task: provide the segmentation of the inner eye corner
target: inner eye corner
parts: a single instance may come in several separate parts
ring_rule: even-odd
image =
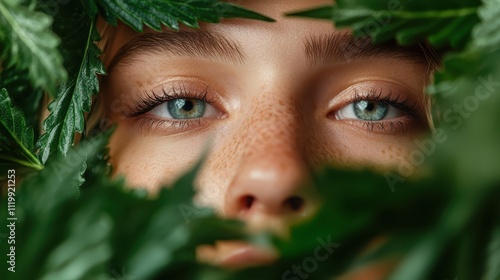
[[[340,120],[342,120],[337,117],[339,109],[335,108],[330,108],[324,115],[327,119],[336,120],[334,121]]]

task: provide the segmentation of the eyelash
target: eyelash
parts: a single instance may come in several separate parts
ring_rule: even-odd
[[[361,94],[359,89],[353,89],[355,95],[343,102],[346,105],[361,101],[383,102],[408,114],[411,119],[420,119],[417,106],[411,102],[401,94],[395,95],[390,90],[388,94],[384,94],[384,90],[380,88],[369,88],[367,93]],[[410,125],[407,120],[376,121],[349,120],[350,122],[362,127],[370,132],[379,133],[393,133],[402,134],[410,128]]]
[[[127,117],[132,118],[142,115],[150,111],[160,104],[177,99],[185,98],[186,99],[195,99],[200,100],[208,104],[213,104],[217,103],[216,100],[211,99],[208,95],[208,87],[198,92],[192,92],[182,85],[177,87],[173,86],[171,87],[170,91],[166,91],[165,88],[161,88],[161,93],[158,93],[153,90],[147,92],[137,101],[132,113],[128,114]],[[157,129],[162,126],[167,125],[170,127],[182,130],[189,128],[191,125],[198,126],[202,125],[202,119],[188,119],[166,120],[144,116],[139,119],[140,122],[139,127],[141,130],[145,127],[152,129]]]
[[[133,113],[129,114],[129,117],[134,117],[146,113],[162,103],[174,100],[183,98],[188,99],[195,99],[203,101],[208,104],[216,103],[215,100],[211,100],[208,96],[208,88],[206,88],[200,92],[192,92],[188,90],[183,86],[178,90],[174,87],[172,87],[170,92],[166,92],[164,88],[161,89],[161,93],[159,94],[152,90],[148,92],[145,92],[144,96],[139,99],[136,104]]]
[[[173,85],[168,93],[163,87],[159,94],[152,90],[146,93],[138,100],[132,113],[126,116],[132,118],[147,113],[162,103],[181,98],[196,99],[211,104],[218,103],[208,96],[208,88],[198,92],[192,92],[182,85],[177,88]],[[344,104],[350,104],[361,101],[384,102],[408,114],[411,119],[418,119],[419,115],[417,106],[408,101],[402,94],[394,95],[391,90],[388,94],[384,94],[384,90],[380,88],[370,88],[367,92],[361,93],[359,89],[354,89],[354,95],[345,101]],[[379,133],[394,133],[403,134],[409,127],[408,120],[376,121],[349,120],[355,125],[360,126],[370,132]],[[156,129],[162,126],[168,125],[179,130],[184,130],[192,126],[201,126],[203,121],[202,119],[163,120],[146,116],[143,116],[140,120],[141,122],[139,126],[142,130],[145,126],[149,128]]]

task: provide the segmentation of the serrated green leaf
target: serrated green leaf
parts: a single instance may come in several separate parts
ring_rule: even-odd
[[[115,24],[117,18],[121,20],[138,32],[142,32],[143,24],[155,30],[161,30],[162,24],[174,30],[179,30],[179,22],[193,28],[198,28],[198,22],[201,21],[213,23],[219,22],[221,18],[232,18],[236,17],[268,21],[275,21],[270,18],[237,5],[216,0],[192,0],[188,1],[174,0],[168,0],[140,1],[136,0],[132,1],[114,0],[92,0],[87,5],[87,10],[92,14],[97,13],[97,7],[101,9],[101,13],[109,23]]]
[[[0,121],[3,126],[10,132],[11,137],[15,138],[18,141],[19,145],[24,147],[29,151],[33,150],[33,137],[32,128],[27,127],[24,117],[22,113],[19,109],[14,107],[11,101],[7,91],[4,89],[0,89]]]
[[[95,22],[85,14],[81,3],[77,2],[74,6],[66,5],[68,10],[55,21],[61,21],[57,26],[56,32],[60,33],[63,39],[62,52],[67,59],[67,68],[70,74],[69,80],[60,85],[58,93],[55,99],[48,107],[50,114],[43,124],[45,132],[40,138],[36,145],[40,148],[39,157],[44,164],[50,157],[57,155],[65,155],[73,144],[75,133],[84,131],[84,113],[90,111],[92,95],[99,91],[97,74],[106,74],[103,65],[99,57],[100,51],[93,41],[98,40],[99,36],[95,28]]]
[[[28,167],[37,170],[43,169],[43,166],[38,160],[33,151],[33,128],[27,126],[23,113],[13,105],[6,89],[0,89],[0,162],[1,170],[0,179],[4,179],[7,174],[7,169],[14,169],[18,167]]]
[[[36,140],[39,136],[40,131],[40,119],[41,107],[44,94],[41,88],[36,89],[31,86],[31,84],[26,82],[27,78],[29,74],[27,70],[19,71],[14,68],[16,67],[12,67],[0,71],[0,88],[5,88],[8,92],[14,106],[19,107],[24,114],[27,125],[33,127],[34,131],[34,137]]]
[[[71,220],[71,215],[67,214],[78,212],[74,207],[80,192],[78,188],[82,168],[87,160],[94,157],[107,143],[110,133],[86,142],[69,152],[67,158],[59,157],[51,160],[43,170],[32,176],[25,178],[18,187],[15,194],[16,208],[15,215],[16,219],[16,243],[17,263],[30,268],[29,270],[16,270],[15,279],[39,279],[45,274],[57,273],[57,275],[78,275],[86,265],[81,263],[83,258],[87,264],[92,263],[93,259],[79,255],[74,251],[69,260],[58,261],[63,250],[75,242],[77,237],[82,238],[83,228],[91,228],[93,223],[101,222],[100,216],[87,216],[88,219],[80,219],[82,215],[78,216],[77,222],[79,226],[78,230],[72,232],[72,236],[68,236],[67,222]],[[7,207],[1,207],[0,216],[13,217],[7,214]],[[7,196],[1,194],[2,205],[7,205]],[[0,278],[4,279],[5,275],[4,270],[0,272]],[[85,211],[87,215],[91,215],[92,211]],[[75,268],[74,270],[67,272],[69,267]],[[73,266],[80,261],[80,267]],[[47,268],[52,273],[42,271]],[[86,237],[92,239],[92,234]],[[89,247],[94,243],[88,242]],[[89,251],[94,249],[86,247]],[[0,259],[5,260],[2,255]],[[100,258],[96,255],[96,259]]]
[[[0,56],[3,61],[5,69],[13,65],[19,70],[29,70],[29,78],[34,88],[43,88],[51,93],[55,93],[57,83],[66,79],[67,75],[62,63],[62,58],[56,47],[60,44],[59,38],[50,30],[52,22],[52,18],[40,12],[34,11],[34,8],[24,6],[18,1],[0,1]]]
[[[194,250],[196,245],[209,244],[224,238],[246,238],[241,231],[241,223],[217,219],[210,210],[192,205],[194,171],[179,180],[172,189],[165,189],[156,198],[125,189],[122,181],[110,181],[104,161],[97,165],[80,196],[76,200],[85,155],[104,150],[104,140],[94,149],[82,143],[84,149],[53,161],[41,172],[26,180],[16,195],[19,222],[16,226],[17,267],[30,267],[16,272],[18,279],[117,279],[129,276],[134,279],[303,279],[296,269],[307,272],[307,279],[330,279],[356,266],[359,254],[376,235],[392,240],[372,262],[395,254],[402,263],[396,271],[395,279],[495,279],[499,277],[498,206],[500,172],[498,168],[500,133],[498,129],[500,94],[500,55],[496,30],[498,1],[486,1],[479,13],[483,22],[474,31],[472,44],[468,44],[470,31],[479,21],[471,20],[477,1],[422,1],[402,1],[405,12],[394,14],[390,23],[370,35],[377,42],[399,37],[400,42],[410,43],[426,38],[439,47],[451,46],[458,49],[468,45],[467,51],[444,58],[445,70],[437,75],[436,97],[442,113],[453,112],[456,105],[469,106],[478,89],[489,89],[490,96],[480,102],[477,109],[467,111],[459,128],[453,129],[455,123],[442,118],[437,127],[446,129],[447,141],[428,157],[430,164],[447,168],[434,168],[430,178],[424,181],[399,185],[394,194],[383,177],[367,172],[348,172],[332,170],[313,179],[323,192],[324,205],[317,217],[292,229],[291,240],[277,241],[283,258],[271,265],[234,272],[208,267],[195,261]],[[353,11],[334,15],[337,19],[363,33],[374,20],[381,19],[389,1],[353,0],[339,0],[338,3],[349,4]],[[160,28],[162,23],[154,13],[140,14],[149,9],[147,3],[114,1],[113,9],[127,13],[122,16],[139,27],[148,22]],[[83,40],[67,39],[75,45],[63,47],[62,51],[74,73],[80,72],[83,54],[76,50],[89,49]],[[165,25],[178,28],[180,17],[188,26],[197,27],[197,20],[193,13],[180,10],[172,13]],[[81,32],[74,32],[75,26],[80,26],[81,7],[78,7],[74,22],[57,24],[54,28],[58,34],[71,34],[81,38]],[[326,253],[317,238],[327,239],[340,245],[324,261],[317,258],[318,248]],[[99,6],[102,1],[96,0],[85,8],[92,17],[100,10],[111,21],[121,17]],[[326,9],[307,15],[331,19]],[[206,21],[219,21],[219,14],[206,14]],[[467,250],[458,255],[455,248],[471,247],[477,256]],[[89,99],[77,97],[74,101],[82,106]],[[196,9],[207,12],[213,8],[199,4]],[[0,219],[5,220],[7,207],[1,207]],[[9,272],[5,269],[0,272],[0,278],[7,279]],[[5,264],[7,252],[1,251],[0,260]],[[463,240],[472,240],[471,244],[481,246],[464,246]],[[62,123],[52,123],[54,130],[63,127]],[[76,114],[69,119],[78,120],[82,114]],[[477,232],[491,226],[493,231]],[[184,215],[181,209],[188,209],[188,216]],[[9,166],[0,163],[0,170]],[[4,235],[0,230],[0,243]],[[309,270],[316,263],[317,269]]]
[[[450,1],[442,1],[438,3],[432,0],[420,1],[400,1],[340,0],[335,2],[335,6],[315,8],[305,11],[295,12],[289,15],[333,20],[337,28],[351,27],[355,35],[372,37],[375,42],[382,42],[391,39],[396,38],[400,44],[406,45],[431,38],[433,42],[437,42],[437,47],[452,46],[456,48],[463,48],[470,37],[471,30],[479,21],[477,14],[478,9],[481,4],[480,0]],[[444,37],[445,34],[454,34],[450,37]],[[330,8],[330,15],[327,14]]]
[[[16,194],[17,219],[16,252],[18,256],[16,260],[18,267],[30,267],[30,270],[16,271],[16,278],[21,279],[107,279],[125,273],[139,279],[152,279],[155,275],[165,273],[171,275],[175,272],[183,276],[203,271],[207,265],[196,263],[195,249],[201,244],[212,244],[217,240],[244,238],[242,223],[223,220],[215,216],[214,211],[193,204],[195,169],[177,181],[172,188],[164,188],[158,196],[154,197],[143,195],[124,186],[124,180],[111,180],[101,167],[95,171],[93,180],[84,183],[96,186],[85,186],[78,196],[79,173],[84,163],[94,164],[96,155],[106,146],[109,135],[103,137],[82,142],[77,149],[71,149],[66,157],[60,157],[50,161],[44,170],[24,181]],[[181,211],[180,206],[184,206],[194,210],[196,214],[187,216]],[[7,207],[1,207],[0,215],[3,220],[8,216]],[[10,273],[7,269],[0,271],[0,276],[3,280]],[[0,260],[5,262],[8,256],[2,252]],[[6,201],[7,197],[0,193],[0,198]],[[229,273],[220,271],[223,276]]]

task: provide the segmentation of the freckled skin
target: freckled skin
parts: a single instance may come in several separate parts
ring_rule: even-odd
[[[425,65],[387,59],[374,59],[333,66],[327,69],[310,68],[304,54],[302,40],[312,36],[330,34],[335,31],[330,22],[281,17],[283,13],[331,3],[326,0],[304,1],[263,1],[238,1],[241,5],[278,19],[275,23],[236,19],[224,20],[222,24],[202,24],[202,29],[215,32],[232,39],[242,48],[246,58],[245,65],[217,62],[200,58],[162,56],[158,54],[145,54],[113,70],[103,84],[101,95],[106,108],[106,113],[118,126],[110,142],[111,161],[116,175],[124,175],[131,186],[145,187],[153,193],[163,186],[172,182],[196,163],[203,152],[208,151],[205,162],[196,182],[199,191],[198,202],[215,208],[222,216],[244,218],[252,229],[273,228],[279,231],[291,220],[307,217],[315,206],[314,190],[304,189],[302,183],[308,179],[308,170],[325,164],[358,167],[369,166],[379,170],[389,169],[404,161],[413,147],[413,140],[421,129],[412,127],[403,134],[371,132],[361,126],[329,117],[329,103],[338,104],[351,94],[345,88],[358,84],[361,77],[377,85],[398,85],[421,93],[427,81]],[[128,108],[133,108],[134,94],[141,95],[171,76],[196,76],[194,83],[200,89],[199,80],[206,82],[223,101],[225,118],[211,120],[202,127],[173,133],[163,126],[150,127],[123,116],[123,110],[112,106],[114,101],[119,100]],[[121,24],[117,29],[114,43],[103,59],[108,64],[122,46],[138,35]],[[291,211],[285,202],[293,196],[302,198],[299,210]],[[218,258],[231,249],[219,249],[207,258]],[[242,203],[244,196],[251,196],[254,200],[250,207]],[[424,97],[418,96],[413,99],[421,102]]]

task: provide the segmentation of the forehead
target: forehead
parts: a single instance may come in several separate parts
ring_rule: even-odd
[[[242,61],[242,57],[252,64],[279,64],[284,67],[284,62],[299,59],[306,64],[341,62],[345,60],[372,58],[373,57],[403,59],[420,64],[428,64],[429,72],[437,66],[429,58],[429,52],[420,46],[400,47],[393,43],[387,43],[380,45],[374,45],[362,38],[352,38],[349,30],[339,30],[335,28],[331,21],[289,17],[285,17],[286,13],[313,8],[330,3],[330,1],[236,1],[235,3],[273,18],[277,21],[272,23],[255,20],[235,18],[224,19],[219,24],[200,23],[200,29],[195,30],[187,27],[182,27],[179,33],[164,27],[162,34],[145,27],[145,34],[137,33],[122,24],[107,34],[103,34],[104,38],[110,41],[105,49],[104,62],[110,68],[128,59],[145,55],[154,56],[166,54],[204,58],[220,58],[219,54],[234,61]]]
[[[238,38],[250,38],[247,36],[257,34],[261,41],[275,37],[280,34],[280,38],[284,38],[288,35],[294,35],[296,39],[300,32],[302,35],[313,34],[320,34],[333,31],[332,22],[288,17],[284,16],[284,13],[316,7],[319,5],[331,4],[331,1],[285,1],[258,0],[256,1],[229,1],[231,2],[271,17],[276,20],[275,24],[256,20],[232,18],[230,19],[222,19],[222,22],[218,24],[209,24],[200,22],[200,29],[208,31],[214,31],[224,36]],[[116,28],[110,28],[103,32],[102,36],[107,42],[104,59],[106,64],[109,64],[111,57],[115,55],[119,49],[134,38],[140,35],[124,24],[120,22]],[[144,33],[155,33],[157,32],[146,27],[145,26]],[[195,31],[192,29],[181,25],[181,30],[188,31]],[[251,40],[244,40],[243,44],[254,42],[254,38]],[[171,32],[168,28],[164,26],[164,32]]]

